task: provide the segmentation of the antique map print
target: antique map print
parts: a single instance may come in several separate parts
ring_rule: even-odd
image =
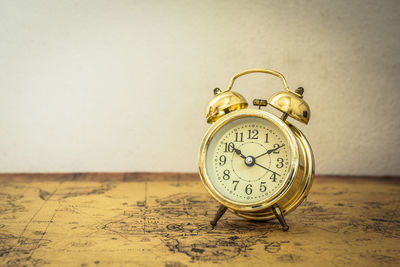
[[[268,265],[291,266],[400,266],[400,183],[393,179],[376,179],[317,177],[307,200],[296,210],[285,217],[291,229],[284,233],[277,221],[259,222],[248,221],[227,212],[213,230],[209,223],[219,206],[207,193],[196,175],[178,175],[163,179],[144,174],[138,179],[88,179],[84,175],[65,179],[61,177],[54,179],[8,179],[1,176],[0,191],[0,266],[121,266],[125,265],[148,266],[264,266]]]

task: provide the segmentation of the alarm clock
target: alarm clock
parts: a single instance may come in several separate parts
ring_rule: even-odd
[[[241,217],[252,220],[268,220],[277,218],[285,232],[289,229],[284,216],[299,206],[309,193],[314,177],[314,158],[310,144],[300,130],[286,120],[290,117],[304,124],[308,124],[310,117],[310,108],[303,98],[304,89],[300,87],[294,91],[290,90],[283,75],[276,71],[264,69],[250,69],[239,73],[233,76],[226,90],[214,89],[214,96],[206,106],[206,118],[208,123],[212,123],[211,127],[206,133],[201,143],[198,163],[200,178],[206,189],[220,206],[211,224],[214,228],[218,221],[227,210]],[[262,73],[274,75],[282,81],[284,90],[274,94],[268,99],[254,99],[253,103],[257,108],[248,108],[248,103],[242,95],[231,90],[235,81],[239,77],[251,73]],[[283,113],[280,117],[260,108],[270,106]]]

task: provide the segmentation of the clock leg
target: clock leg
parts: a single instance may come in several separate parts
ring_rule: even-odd
[[[288,231],[289,227],[288,225],[287,225],[282,212],[278,205],[276,204],[272,206],[272,208],[273,212],[280,223],[283,231]]]
[[[218,221],[226,211],[228,209],[225,206],[221,205],[220,205],[214,218],[210,223],[213,227],[215,227]]]

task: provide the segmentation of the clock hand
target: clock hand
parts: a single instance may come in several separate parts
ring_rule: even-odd
[[[251,156],[244,156],[239,149],[236,149],[234,148],[235,153],[239,155],[240,157],[244,159],[245,166],[246,164],[248,167],[252,167],[256,162],[255,163],[255,158]]]
[[[259,164],[255,162],[255,166],[256,165],[269,171],[273,173],[275,173],[275,175],[282,176],[277,173]]]
[[[241,152],[241,150],[234,148],[234,152],[244,159],[246,159],[246,155],[245,157]]]
[[[275,148],[267,150],[266,152],[254,158],[258,158],[267,154],[270,154],[275,151],[284,146],[284,144],[281,146],[279,146]]]

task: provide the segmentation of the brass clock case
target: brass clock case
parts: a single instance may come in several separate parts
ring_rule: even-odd
[[[284,231],[289,229],[283,215],[293,211],[306,197],[311,187],[314,177],[314,157],[310,146],[306,138],[297,128],[286,121],[288,116],[307,125],[311,115],[309,106],[303,99],[304,89],[300,87],[294,91],[289,89],[285,79],[281,73],[266,69],[249,69],[236,74],[232,78],[226,91],[214,90],[215,96],[208,104],[206,108],[206,118],[208,123],[214,123],[207,132],[201,144],[198,165],[201,179],[206,189],[221,205],[210,225],[214,226],[227,209],[241,217],[253,220],[268,220],[276,217],[281,224]],[[206,157],[210,143],[215,134],[225,125],[238,118],[251,116],[264,119],[275,125],[287,139],[292,157],[288,174],[284,185],[273,195],[261,201],[254,203],[244,203],[236,202],[225,197],[212,185],[211,178],[207,172]],[[236,79],[249,73],[264,73],[273,75],[281,79],[284,90],[273,94],[268,100],[260,99],[254,99],[253,104],[260,107],[270,105],[283,113],[281,119],[265,111],[253,109],[246,109],[248,103],[243,96],[231,90]]]
[[[300,165],[299,149],[296,137],[287,124],[279,118],[274,115],[262,110],[252,109],[242,109],[229,113],[215,123],[207,132],[201,144],[198,165],[201,179],[208,192],[220,203],[234,212],[241,212],[245,217],[249,213],[266,210],[286,196],[287,190],[292,187],[293,182],[298,174],[298,170]],[[248,117],[251,116],[261,118],[266,120],[278,127],[287,140],[290,147],[290,151],[292,158],[290,163],[289,176],[285,183],[278,192],[264,200],[254,203],[242,203],[233,201],[226,198],[215,189],[211,181],[212,177],[209,176],[206,164],[206,157],[210,143],[215,134],[225,125],[233,120],[243,117]]]
[[[311,148],[305,136],[294,126],[288,123],[287,123],[294,135],[299,149],[299,166],[291,184],[288,187],[284,195],[277,202],[283,214],[287,214],[292,211],[304,201],[308,194],[312,185],[314,178],[314,157]],[[260,212],[243,212],[231,209],[230,211],[244,218],[252,220],[269,220],[275,218],[275,216],[271,208]]]

